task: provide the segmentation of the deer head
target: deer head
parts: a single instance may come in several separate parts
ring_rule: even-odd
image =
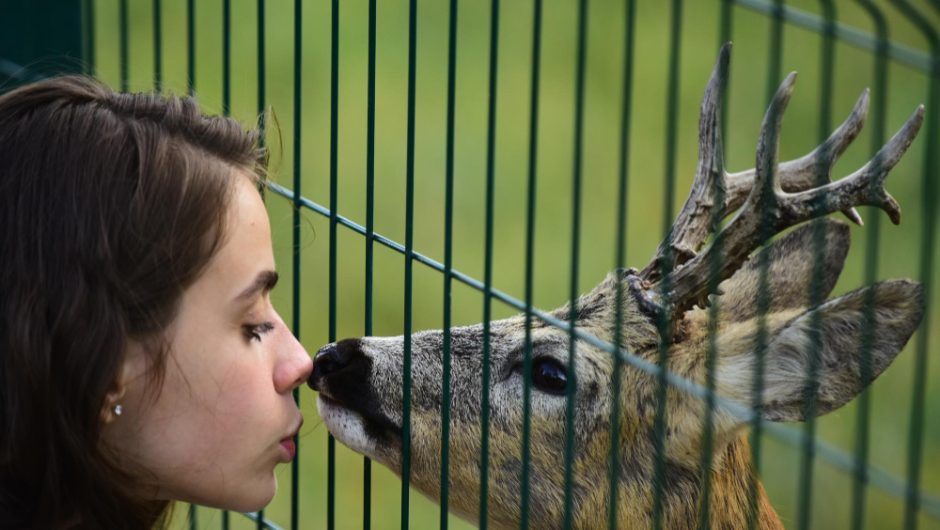
[[[752,408],[766,421],[799,421],[837,409],[855,397],[892,362],[922,320],[922,286],[907,280],[884,281],[826,301],[842,269],[849,244],[848,225],[827,218],[798,227],[765,246],[772,236],[798,224],[839,211],[860,224],[856,205],[879,206],[898,224],[901,210],[882,185],[888,172],[896,164],[920,129],[924,109],[918,108],[899,131],[865,166],[839,181],[829,182],[830,168],[860,130],[869,104],[866,90],[847,119],[823,144],[802,158],[777,164],[777,140],[783,113],[794,86],[795,73],[783,80],[767,111],[760,131],[755,169],[729,175],[723,168],[719,115],[731,48],[724,46],[702,99],[699,135],[699,159],[692,191],[671,230],[646,268],[614,271],[590,292],[551,315],[649,362],[663,362],[670,372],[704,385],[709,340],[714,340],[716,393]],[[489,399],[488,523],[497,528],[519,527],[524,403],[531,406],[530,523],[534,528],[560,528],[565,498],[566,391],[574,384],[572,516],[576,528],[605,528],[609,504],[616,502],[620,528],[648,527],[651,522],[655,494],[659,494],[665,528],[689,528],[696,523],[700,503],[709,501],[711,522],[723,528],[744,528],[748,512],[748,486],[754,474],[743,430],[747,423],[721,405],[714,410],[710,499],[703,499],[701,464],[706,403],[672,387],[660,395],[656,376],[625,365],[616,375],[613,355],[579,338],[571,348],[569,332],[532,317],[528,341],[524,315],[489,323],[488,361],[492,380],[483,389],[484,325],[449,329],[451,360],[449,467],[449,506],[455,513],[477,522],[480,490],[481,406],[484,391]],[[340,442],[398,472],[402,473],[403,371],[406,342],[411,356],[411,484],[433,499],[440,494],[443,330],[388,338],[368,337],[330,343],[318,352],[309,385],[319,392],[318,409],[328,429]],[[665,413],[661,452],[663,481],[655,486],[657,408]],[[780,523],[759,487],[758,527],[777,528]],[[611,499],[608,476],[612,443],[617,445],[617,498]],[[616,432],[610,432],[614,403],[620,406]],[[763,392],[755,401],[754,378],[763,378]],[[531,375],[531,395],[526,400],[523,372]],[[811,366],[816,383],[806,383]],[[721,229],[721,220],[737,212]],[[567,360],[573,351],[573,373]]]

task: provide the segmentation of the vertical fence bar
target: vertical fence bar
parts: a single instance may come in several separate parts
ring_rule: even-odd
[[[784,4],[783,0],[774,0],[770,23],[770,47],[768,60],[766,94],[765,99],[768,104],[772,100],[778,84],[782,75],[781,72],[783,36],[784,8]]]
[[[409,13],[408,87],[407,120],[406,216],[405,272],[404,285],[404,330],[403,397],[402,463],[401,512],[401,529],[408,528],[409,512],[409,498],[411,455],[411,380],[412,358],[411,343],[412,317],[413,247],[414,225],[414,151],[416,66],[417,0],[410,0]]]
[[[523,529],[528,528],[530,504],[530,486],[529,482],[531,451],[531,403],[532,379],[531,375],[532,365],[532,330],[534,254],[534,245],[537,153],[538,109],[541,45],[542,0],[534,0],[534,13],[531,84],[529,146],[528,151],[529,162],[527,189],[525,292],[525,326],[523,369],[523,415],[521,493],[521,520]]]
[[[629,133],[632,111],[633,70],[635,34],[635,0],[627,0],[625,5],[623,83],[621,107],[619,174],[619,182],[617,198],[617,239],[615,243],[615,269],[620,270],[625,267],[626,255],[626,232],[630,151],[630,137]],[[608,530],[616,530],[618,526],[618,489],[620,474],[620,458],[621,373],[623,364],[621,352],[623,325],[624,294],[622,282],[618,281],[616,290],[615,311],[614,345],[617,349],[614,355],[613,373],[611,377],[612,387],[612,404],[610,420],[609,491],[610,502],[608,508]]]
[[[720,299],[716,297],[709,314],[710,322],[708,331],[709,339],[706,363],[706,385],[709,390],[714,392],[716,362],[718,353],[716,340]],[[722,157],[726,160],[726,153],[728,125],[728,106],[730,86],[730,73],[731,65],[729,60],[726,84],[721,93],[720,110],[721,125],[719,131],[722,142]],[[733,0],[722,0],[720,14],[720,45],[731,42],[733,33]],[[711,496],[710,485],[711,473],[703,470],[704,477],[703,495],[705,508],[700,515],[699,527],[703,529],[709,529],[711,525],[709,509]],[[714,410],[714,394],[710,393],[706,408],[706,443],[708,447],[707,459],[712,460],[713,442],[710,436],[714,435],[712,417]],[[716,212],[716,217],[712,219],[712,231],[717,233],[720,228],[721,218],[725,212]],[[715,277],[715,268],[720,266],[720,260],[716,255],[711,265],[711,274]],[[722,196],[725,190],[719,187],[715,187],[715,200]],[[714,290],[717,286],[713,281],[709,287],[710,291]],[[708,462],[708,466],[702,465],[704,470],[710,469],[712,463]]]
[[[376,0],[370,0],[369,5],[368,54],[367,137],[366,205],[365,272],[365,336],[373,334],[373,313],[374,213],[375,131],[375,78],[376,56]],[[371,530],[372,463],[368,457],[363,456],[363,530]]]
[[[734,0],[722,0],[720,10],[720,33],[719,46],[723,45],[732,41],[733,29],[733,4]],[[722,94],[720,120],[721,118],[721,126],[720,133],[725,142],[722,147],[724,152],[726,150],[728,135],[728,105],[726,104],[729,100],[728,93],[730,90],[730,84],[729,82]],[[728,79],[730,79],[730,73],[731,65],[729,62],[728,69]],[[723,156],[728,153],[722,152]]]
[[[223,112],[231,113],[231,53],[232,17],[230,0],[224,0],[222,6],[223,16],[222,38],[223,42],[222,46],[224,58],[222,80],[222,104]],[[264,32],[264,0],[258,0],[257,8],[258,54],[258,110],[259,144],[264,145]],[[297,477],[297,462],[299,451],[299,439],[295,434],[294,439],[294,447],[298,448],[291,463],[291,514],[293,515],[294,504],[293,500],[296,493]],[[260,509],[255,523],[257,530],[264,530],[265,524],[264,509]],[[300,338],[300,325],[293,325],[294,337]],[[294,401],[297,401],[297,393],[295,389]]]
[[[338,96],[339,46],[339,0],[331,0],[331,38],[330,111],[330,183],[329,188],[330,214],[329,218],[328,313],[328,341],[333,343],[336,339],[337,316],[336,312],[337,296],[336,284],[337,268],[337,233],[338,141]],[[327,475],[327,528],[331,530],[335,528],[336,504],[335,488],[336,480],[336,441],[332,434],[328,434]],[[302,42],[300,38],[302,23],[300,8],[302,0],[297,0],[296,30],[297,37],[295,54],[298,58],[302,49]],[[299,78],[302,74],[299,58],[295,75]],[[299,152],[300,146],[299,141],[295,148],[295,152]],[[295,94],[299,99],[299,86]],[[296,122],[299,129],[299,114]]]
[[[302,274],[301,259],[301,210],[300,199],[302,195],[301,155],[302,121],[301,103],[302,77],[302,0],[295,0],[294,9],[294,44],[293,57],[294,61],[293,84],[293,186],[292,237],[292,327],[296,337],[300,340],[301,312],[300,298]],[[293,389],[295,403],[299,403],[299,389]],[[295,435],[295,446],[298,450],[295,460],[299,458],[299,447]],[[259,513],[259,524],[263,523],[263,516]],[[334,321],[331,314],[330,322]],[[297,470],[295,463],[294,472]]]
[[[222,5],[222,113],[225,117],[230,115],[230,94],[231,72],[231,60],[230,56],[231,52],[231,0],[223,0]],[[256,528],[260,530],[264,528],[264,509],[257,511]],[[228,530],[230,522],[230,515],[228,511],[223,511],[222,527]],[[295,286],[295,291],[294,296],[296,297],[299,292],[299,287]],[[300,192],[295,188],[296,193],[298,196]],[[298,326],[294,326],[295,331]]]
[[[448,521],[449,485],[448,473],[449,469],[451,378],[451,307],[453,236],[453,187],[455,87],[457,20],[457,0],[450,0],[448,57],[446,159],[445,180],[445,217],[444,252],[443,321],[442,430],[441,461],[440,529],[446,530]]]
[[[265,0],[257,0],[257,33],[258,37],[257,46],[258,75],[257,92],[257,107],[258,117],[259,139],[262,147],[266,146],[266,41],[265,18]]]
[[[127,92],[129,89],[129,40],[128,0],[120,0],[119,5],[119,37],[120,87],[122,92]]]
[[[706,400],[705,423],[703,434],[704,444],[700,472],[703,482],[698,527],[704,530],[711,528],[710,502],[711,498],[711,472],[714,448],[715,376],[718,355],[716,338],[718,329],[719,308],[721,300],[716,296],[709,308],[708,339],[705,364],[706,368],[706,387],[709,392]],[[725,81],[720,91],[719,111],[720,125],[719,133],[721,141],[722,156],[724,159],[725,141],[727,132],[728,110],[727,106],[730,74],[730,60],[726,66]],[[733,0],[722,0],[720,8],[719,47],[731,42],[732,30]],[[715,253],[710,265],[710,273],[709,292],[716,292],[718,285],[718,271],[720,264],[720,251]],[[725,213],[722,208],[716,208],[711,221],[711,231],[717,234],[721,227],[721,222]],[[723,205],[726,190],[716,182],[713,191],[714,204]],[[718,248],[721,243],[717,238],[713,243]]]
[[[937,193],[936,177],[937,171],[938,120],[940,120],[940,57],[940,38],[924,14],[905,0],[892,0],[892,4],[910,21],[929,43],[932,63],[929,74],[926,133],[924,169],[922,173],[923,183],[923,208],[920,270],[919,274],[925,295],[923,321],[930,322],[930,295],[932,289],[934,266],[933,259]],[[924,431],[923,427],[926,392],[927,360],[929,332],[923,328],[917,335],[912,391],[911,425],[909,433],[907,498],[905,503],[904,528],[916,530],[918,513],[920,509],[920,493],[921,465]]]
[[[731,41],[733,26],[733,4],[734,0],[721,0],[719,20],[719,46]],[[723,103],[722,127],[725,125],[726,106]],[[722,132],[724,136],[724,129]]]
[[[83,44],[82,57],[84,65],[84,73],[87,75],[94,75],[96,68],[95,58],[96,54],[95,39],[95,18],[94,0],[84,0],[82,13],[83,19],[82,30],[84,34],[82,41]]]
[[[153,0],[153,30],[154,64],[154,89],[158,92],[162,91],[163,80],[162,63],[162,9],[161,0]]]
[[[715,375],[718,355],[717,346],[717,338],[721,300],[716,295],[708,308],[707,343],[705,362],[707,396],[706,401],[700,471],[702,485],[698,527],[707,530],[711,525],[711,514],[710,510],[714,440],[714,422],[716,382]],[[725,215],[725,200],[726,190],[719,180],[714,179],[712,189],[712,202],[717,206],[711,213],[710,230],[714,235],[720,231],[721,222]],[[715,75],[719,76],[720,82],[717,95],[719,107],[718,112],[719,118],[726,112],[724,106],[730,60],[728,56],[728,43],[723,45]],[[712,244],[717,251],[711,255],[710,263],[708,291],[711,295],[717,292],[720,279],[722,239],[715,237]],[[722,130],[720,127],[717,140],[719,151],[723,151]],[[723,159],[719,170],[724,171]],[[724,121],[720,125],[724,129]],[[707,156],[704,152],[699,156]]]
[[[231,56],[231,33],[232,15],[231,0],[222,0],[222,116],[228,116],[231,110],[231,69],[232,65]],[[222,529],[228,530],[230,522],[228,510],[222,512]],[[264,520],[264,510],[258,510],[258,525],[262,525]],[[295,194],[299,196],[301,192],[294,187]],[[296,293],[294,294],[295,298],[300,291],[299,288],[295,287]],[[298,329],[295,325],[294,330]]]
[[[195,0],[187,0],[187,18],[186,22],[187,28],[186,58],[187,78],[187,93],[190,97],[195,96]],[[188,510],[188,518],[190,530],[196,530],[198,527],[198,521],[197,508],[195,504],[190,504]],[[225,513],[223,521],[227,522],[227,515]],[[227,523],[222,527],[227,529]]]
[[[658,364],[661,371],[657,377],[657,387],[656,412],[654,424],[654,438],[655,460],[654,469],[652,527],[658,530],[662,528],[664,515],[663,510],[663,494],[666,471],[665,438],[667,421],[666,414],[668,353],[671,342],[669,295],[671,288],[669,275],[665,272],[671,270],[673,257],[670,244],[666,244],[662,267],[664,271],[662,285],[663,307],[667,308],[657,323],[660,336]],[[678,98],[682,5],[682,0],[673,0],[671,4],[670,29],[670,52],[667,97],[665,149],[665,187],[663,201],[663,227],[664,239],[668,240],[672,238],[671,230],[673,215],[672,201],[675,193],[676,135],[678,116]]]
[[[265,44],[266,40],[265,33],[265,0],[257,0],[256,9],[257,48],[256,52],[258,65],[257,82],[257,102],[259,141],[259,147],[264,148],[266,144],[266,59]],[[298,497],[299,471],[298,467],[300,448],[299,435],[294,435],[294,444],[296,449],[295,458],[291,463],[291,513],[292,529],[296,530],[298,519]],[[295,321],[292,326],[294,335],[299,339],[300,327]],[[263,511],[259,511],[257,523],[259,528],[263,525]],[[295,389],[294,394],[295,402],[299,401],[299,394]]]
[[[195,53],[196,47],[195,24],[195,0],[187,0],[187,90],[189,95],[193,96],[195,92]]]
[[[223,0],[222,7],[222,43],[223,47],[222,78],[222,110],[224,115],[230,115],[231,109],[231,0]],[[259,525],[263,519],[263,515],[259,513]]]
[[[766,317],[769,307],[769,252],[759,253],[758,269],[757,328],[754,348],[756,357],[755,374],[752,384],[752,405],[757,412],[751,426],[751,451],[754,472],[749,476],[748,499],[748,530],[755,530],[760,519],[760,506],[758,502],[761,486],[759,480],[761,466],[763,421],[759,412],[763,406],[764,375],[766,351],[769,338],[767,334]],[[767,73],[766,98],[768,104],[772,101],[781,73],[783,28],[783,0],[775,0],[770,27],[770,42]],[[769,219],[762,215],[759,238],[762,245],[770,236]],[[762,170],[768,175],[775,171],[775,167],[766,167]],[[764,180],[769,183],[774,180],[769,177]],[[764,198],[771,194],[762,194]],[[767,206],[762,204],[763,209]]]
[[[871,0],[857,0],[872,19],[878,41],[873,70],[873,80],[871,154],[877,153],[884,141],[886,103],[888,99],[887,72],[888,29],[883,12]],[[864,523],[866,487],[869,481],[868,469],[871,399],[871,389],[866,389],[858,398],[854,479],[852,497],[851,526],[852,530],[862,530]],[[872,352],[875,333],[874,290],[869,289],[865,304],[865,326],[860,353],[860,387],[866,387],[872,379]],[[880,247],[880,236],[881,212],[876,210],[869,215],[867,221],[865,272],[865,285],[872,285],[877,281],[878,259]]]
[[[572,189],[572,217],[571,262],[569,301],[569,345],[567,371],[568,379],[566,387],[566,409],[564,495],[564,529],[571,530],[574,521],[572,510],[574,481],[573,470],[575,445],[574,428],[574,420],[577,389],[575,354],[576,349],[575,328],[578,312],[577,308],[580,237],[581,184],[583,123],[584,79],[586,44],[587,0],[580,0],[578,9],[577,30],[577,53],[575,99],[575,123]]]
[[[806,377],[804,382],[802,410],[805,436],[802,448],[798,495],[798,528],[805,530],[809,528],[812,516],[813,467],[815,460],[815,449],[817,401],[821,341],[821,313],[817,311],[810,314],[809,338],[811,355],[806,369]],[[831,0],[819,0],[824,20],[823,38],[820,50],[820,110],[818,116],[817,139],[821,145],[828,137],[831,121],[832,82],[834,73],[834,56],[835,6]],[[823,282],[825,264],[823,256],[826,235],[823,219],[812,221],[813,266],[807,294],[810,308],[816,308],[824,301]],[[824,185],[828,179],[828,168],[824,157],[820,157],[816,170],[816,186]],[[818,212],[824,206],[822,198],[811,206]]]
[[[480,474],[481,479],[478,524],[480,530],[487,530],[488,524],[489,453],[490,383],[491,378],[490,355],[492,290],[494,214],[494,196],[495,176],[494,172],[495,154],[495,135],[497,96],[499,9],[499,0],[492,0],[491,4],[487,125],[486,154],[485,231],[484,266],[483,342],[481,409],[481,441]]]

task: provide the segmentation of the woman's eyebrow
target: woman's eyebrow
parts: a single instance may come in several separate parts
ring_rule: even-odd
[[[249,286],[236,297],[236,302],[250,299],[260,292],[265,293],[273,289],[277,283],[279,278],[278,273],[272,270],[265,270],[260,272]]]

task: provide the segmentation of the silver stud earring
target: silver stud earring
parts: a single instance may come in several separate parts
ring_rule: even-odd
[[[121,404],[116,404],[113,408],[113,412],[115,416],[121,416],[123,411],[123,408]]]

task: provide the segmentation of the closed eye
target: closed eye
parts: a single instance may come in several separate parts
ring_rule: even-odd
[[[274,326],[273,322],[265,322],[258,324],[249,324],[242,327],[249,341],[261,341],[263,335],[273,330]]]

